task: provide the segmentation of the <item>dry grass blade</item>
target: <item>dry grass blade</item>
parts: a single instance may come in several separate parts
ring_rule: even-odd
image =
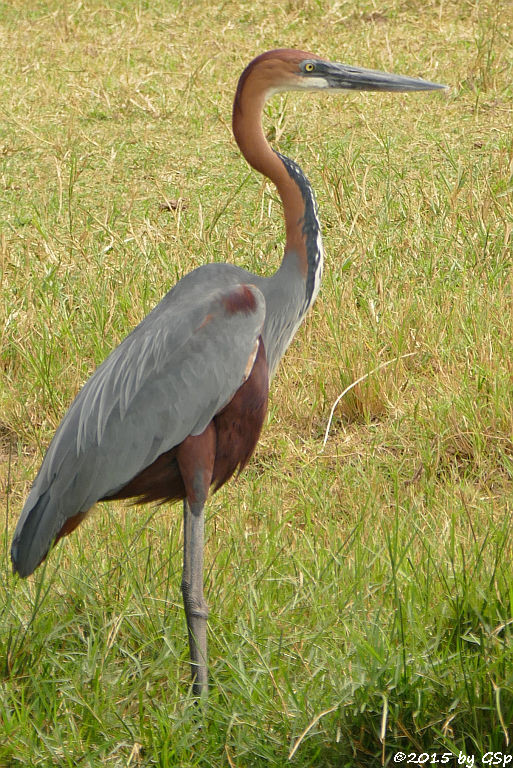
[[[336,407],[345,395],[355,387],[377,372],[402,359],[410,357],[417,354],[417,351],[405,354],[384,362],[374,368],[351,383],[336,399],[331,409],[330,414],[326,428],[321,452],[324,450],[327,442],[331,425]]]
[[[316,716],[305,729],[301,734],[296,741],[289,754],[288,759],[291,760],[294,756],[302,742],[308,733],[317,723],[321,718],[330,713],[338,709],[340,705],[338,704],[328,709],[323,711]]]

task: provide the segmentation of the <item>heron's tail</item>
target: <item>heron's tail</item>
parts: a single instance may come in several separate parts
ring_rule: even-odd
[[[14,572],[23,577],[30,575],[45,558],[52,544],[55,534],[53,525],[48,525],[53,515],[48,516],[47,509],[51,499],[49,488],[33,504],[30,493],[15,531],[11,549],[11,558]]]

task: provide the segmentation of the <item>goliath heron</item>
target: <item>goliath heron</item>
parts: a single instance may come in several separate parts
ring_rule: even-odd
[[[282,202],[286,229],[285,253],[277,273],[266,279],[229,263],[209,263],[184,276],[100,366],[82,388],[56,431],[24,506],[14,536],[11,552],[14,571],[25,578],[43,561],[53,543],[72,531],[97,501],[132,498],[142,502],[184,501],[184,548],[182,590],[188,631],[194,695],[207,692],[207,607],[203,593],[204,506],[211,485],[215,491],[247,463],[254,450],[266,415],[269,382],[300,324],[318,294],[323,264],[323,250],[315,197],[308,180],[295,162],[271,149],[264,136],[261,119],[264,102],[275,92],[293,90],[427,91],[444,87],[427,81],[325,61],[314,54],[290,49],[270,50],[251,61],[239,79],[233,107],[233,134],[248,164],[275,183]]]

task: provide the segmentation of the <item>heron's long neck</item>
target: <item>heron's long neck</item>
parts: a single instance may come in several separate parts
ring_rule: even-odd
[[[253,88],[250,92],[243,86],[238,90],[233,109],[233,130],[235,138],[242,153],[249,164],[275,184],[282,201],[286,228],[286,242],[284,259],[282,269],[287,261],[287,273],[290,279],[292,262],[296,266],[295,271],[304,284],[304,297],[295,329],[316,297],[319,287],[323,263],[323,251],[314,193],[306,177],[296,163],[272,150],[264,136],[261,123],[262,111],[267,92]]]

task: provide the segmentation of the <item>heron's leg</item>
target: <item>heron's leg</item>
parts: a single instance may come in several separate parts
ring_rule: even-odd
[[[204,537],[204,503],[190,502],[185,498],[184,503],[184,555],[182,585],[182,591],[189,637],[190,659],[193,684],[193,693],[198,696],[206,694],[208,690],[207,657],[207,628],[208,608],[203,595],[203,559]]]
[[[200,696],[208,692],[207,656],[207,623],[208,611],[203,592],[204,511],[204,507],[212,478],[216,448],[216,432],[212,421],[201,435],[187,437],[178,447],[177,459],[185,490],[184,509],[184,554],[182,584],[182,591],[189,638],[191,668],[194,694]]]

